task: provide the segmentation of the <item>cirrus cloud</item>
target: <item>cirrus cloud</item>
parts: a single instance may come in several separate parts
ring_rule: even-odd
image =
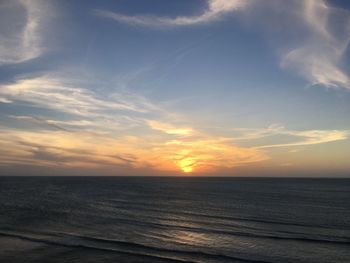
[[[131,16],[107,10],[94,10],[97,15],[114,20],[121,23],[138,26],[157,28],[187,26],[206,24],[216,21],[224,17],[228,13],[239,10],[246,14],[245,18],[265,34],[273,28],[278,28],[278,40],[272,42],[281,43],[273,48],[277,50],[283,50],[280,62],[282,68],[293,71],[312,85],[320,85],[329,88],[341,88],[350,89],[350,79],[342,64],[350,41],[350,12],[341,8],[334,7],[324,0],[290,0],[282,3],[278,0],[265,1],[261,0],[207,0],[207,7],[202,14],[190,16],[178,16],[174,18],[148,15]],[[283,40],[293,38],[294,46]],[[294,37],[298,35],[298,42]],[[296,25],[291,28],[290,24]],[[272,37],[269,32],[267,36]]]
[[[42,28],[47,18],[47,14],[52,10],[48,10],[48,4],[39,0],[14,0],[0,4],[0,65],[13,64],[24,62],[39,57],[44,52],[44,48],[42,44]]]
[[[344,56],[349,44],[350,38],[350,14],[348,11],[328,5],[327,2],[320,0],[306,0],[301,3],[299,14],[306,30],[308,34],[300,44],[300,46],[293,48],[283,55],[281,63],[282,67],[291,69],[295,71],[301,76],[305,78],[311,85],[321,85],[330,88],[343,88],[350,89],[350,79],[348,75],[342,67]]]
[[[165,17],[147,16],[130,16],[105,10],[97,10],[95,11],[97,15],[118,21],[119,22],[133,25],[157,27],[162,26],[182,26],[195,25],[207,23],[217,20],[226,14],[235,10],[239,10],[246,6],[249,1],[239,0],[208,0],[207,7],[203,13],[199,15],[191,16],[178,16],[174,18]]]

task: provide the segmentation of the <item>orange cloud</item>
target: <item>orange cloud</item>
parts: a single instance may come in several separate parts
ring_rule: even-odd
[[[212,138],[204,139],[191,139],[184,141],[163,141],[157,136],[140,137],[130,136],[113,137],[96,133],[59,131],[29,131],[9,130],[0,132],[1,155],[0,160],[0,165],[10,165],[16,163],[45,166],[78,167],[84,169],[95,167],[114,166],[125,165],[136,168],[173,172],[211,171],[218,167],[234,167],[241,164],[261,161],[268,158],[261,150],[239,147],[227,144],[224,140]]]
[[[148,124],[152,129],[157,130],[164,132],[168,134],[175,135],[184,135],[184,136],[193,134],[193,129],[189,128],[180,128],[170,124],[152,120],[153,121],[148,121]]]

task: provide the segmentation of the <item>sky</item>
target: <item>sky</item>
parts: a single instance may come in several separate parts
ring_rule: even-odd
[[[350,53],[348,48],[350,39],[350,3],[344,0],[173,0],[120,0],[116,1],[86,0],[82,1],[54,0],[0,0],[0,175],[121,175],[238,176],[307,176],[350,177]]]

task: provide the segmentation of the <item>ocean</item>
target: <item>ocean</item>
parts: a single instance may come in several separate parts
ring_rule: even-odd
[[[0,262],[171,262],[313,262],[317,263],[350,262],[350,179],[331,179],[247,178],[143,177],[24,177],[0,177]]]

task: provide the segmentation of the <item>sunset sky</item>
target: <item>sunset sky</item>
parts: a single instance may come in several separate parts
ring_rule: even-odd
[[[8,0],[0,2],[0,175],[180,175],[243,176],[350,176],[350,54],[349,50],[350,30],[350,1],[292,0],[122,0],[115,1]]]

